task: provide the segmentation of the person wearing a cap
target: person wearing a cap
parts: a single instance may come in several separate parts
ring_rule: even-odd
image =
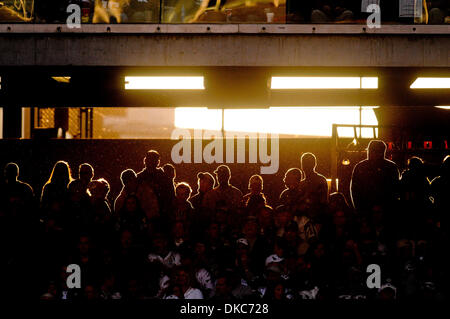
[[[351,199],[356,210],[360,213],[366,213],[372,209],[375,205],[380,205],[386,209],[391,207],[398,195],[399,179],[399,172],[396,164],[385,158],[386,144],[380,140],[371,140],[368,146],[367,153],[367,159],[357,163],[353,170],[350,187],[351,191]]]
[[[231,172],[227,165],[221,165],[213,172],[217,175],[218,186],[213,189],[206,194],[204,200],[205,207],[209,209],[214,210],[220,206],[225,205],[228,210],[235,211],[242,206],[242,201],[243,195],[241,191],[237,188],[230,184]]]

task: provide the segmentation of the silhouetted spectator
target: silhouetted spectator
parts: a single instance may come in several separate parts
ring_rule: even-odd
[[[58,161],[53,168],[49,179],[44,186],[42,190],[41,201],[41,208],[44,219],[51,219],[61,226],[65,224],[67,216],[66,207],[68,197],[68,186],[72,180],[70,168],[67,162],[63,161]]]
[[[143,209],[148,219],[155,217],[162,217],[166,220],[173,206],[175,197],[173,183],[159,166],[160,160],[160,156],[158,152],[154,150],[149,150],[144,160],[145,167],[137,176],[137,181],[138,185],[137,190],[137,195]]]
[[[176,170],[174,166],[171,164],[168,163],[164,164],[162,168],[167,177],[171,180],[174,186],[174,190],[176,185],[175,179],[176,177]]]
[[[430,216],[431,202],[430,198],[431,194],[431,185],[426,175],[424,162],[421,158],[413,157],[408,160],[407,169],[402,173],[400,183],[400,195],[404,209],[399,213],[403,216],[401,218],[404,222],[404,226],[408,228],[411,231],[415,232],[419,231],[426,215]]]
[[[247,209],[247,214],[255,216],[258,210],[266,206],[267,201],[265,196],[262,192],[263,188],[263,178],[259,175],[252,175],[249,180],[248,189],[251,191],[243,197],[244,204]]]
[[[177,184],[176,189],[176,203],[174,212],[174,216],[172,217],[173,221],[181,221],[186,223],[191,221],[193,217],[194,209],[189,199],[192,192],[192,190],[188,183],[183,182]]]
[[[385,207],[389,207],[394,203],[398,196],[399,176],[397,165],[393,162],[385,158],[386,145],[383,141],[377,140],[372,140],[368,146],[368,158],[356,164],[353,170],[350,188],[353,204],[356,210],[361,213],[367,213],[374,205],[381,205]]]
[[[201,172],[197,174],[198,184],[197,193],[191,197],[190,201],[196,210],[200,210],[203,206],[203,200],[207,192],[213,189],[215,185],[215,180],[213,176],[209,173],[207,172]]]
[[[283,181],[286,187],[280,195],[279,198],[279,204],[287,207],[291,212],[294,216],[299,210],[300,212],[303,199],[304,193],[300,188],[300,184],[302,179],[302,173],[300,169],[296,168],[289,168],[285,174]]]
[[[94,171],[93,167],[89,164],[88,163],[84,163],[79,166],[79,172],[78,170],[79,178],[72,181],[71,181],[68,187],[70,192],[72,187],[84,193],[87,193],[87,189],[89,184],[94,176]]]
[[[317,161],[315,155],[311,153],[304,153],[301,158],[301,166],[305,176],[300,183],[299,187],[304,193],[302,204],[303,204],[302,210],[309,218],[316,218],[323,209],[327,202],[328,194],[328,185],[325,177],[322,175],[316,172]]]
[[[243,196],[241,191],[237,188],[230,184],[231,172],[228,166],[224,165],[220,165],[214,172],[217,176],[218,186],[213,189],[206,194],[204,200],[205,207],[211,210],[214,210],[220,207],[222,207],[234,212],[243,206],[242,199]]]
[[[4,169],[4,178],[0,184],[0,210],[2,210],[11,217],[22,217],[16,215],[26,213],[28,218],[29,213],[28,209],[32,208],[34,196],[33,190],[30,185],[19,180],[19,168],[17,164],[13,163],[7,163]]]
[[[114,205],[114,210],[116,213],[120,211],[125,203],[125,200],[130,196],[136,194],[138,184],[137,183],[137,176],[133,169],[125,169],[121,174],[120,179],[122,184],[122,188],[120,193],[115,200]]]
[[[89,230],[91,231],[93,239],[101,245],[106,245],[112,241],[114,236],[114,226],[116,222],[112,213],[107,197],[109,193],[110,189],[109,183],[105,179],[101,178],[102,179],[94,180],[89,183],[88,190],[91,195],[90,199],[91,205],[90,210],[91,208],[90,225]]]

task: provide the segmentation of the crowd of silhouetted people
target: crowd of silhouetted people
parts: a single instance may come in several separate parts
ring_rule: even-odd
[[[46,300],[112,300],[174,299],[249,300],[317,299],[321,300],[354,299],[444,300],[448,297],[449,265],[450,161],[450,154],[442,162],[439,177],[426,176],[423,159],[410,157],[406,170],[400,173],[395,163],[385,158],[386,144],[378,139],[369,142],[367,159],[360,162],[353,169],[350,199],[338,192],[329,194],[326,178],[316,171],[316,157],[311,153],[305,153],[286,172],[278,202],[269,203],[266,198],[263,177],[255,174],[249,179],[246,193],[230,184],[231,172],[227,165],[218,165],[213,172],[199,172],[197,186],[177,181],[174,165],[160,163],[160,154],[154,150],[147,151],[140,173],[128,168],[121,173],[122,191],[111,196],[109,182],[102,178],[94,179],[94,168],[88,163],[81,164],[74,180],[68,162],[58,160],[41,190],[33,190],[27,183],[20,181],[19,168],[15,163],[7,163],[0,186],[0,262],[2,277],[13,282],[20,265],[30,263],[37,273],[39,297]],[[367,284],[367,265],[378,264],[382,272],[380,287],[369,288]],[[77,264],[81,271],[81,288],[69,288],[67,265]],[[38,236],[31,239],[22,235],[30,230],[38,224]],[[10,283],[20,292],[31,289],[14,282]]]
[[[182,15],[175,21],[170,22],[184,23],[184,10],[192,15],[198,10],[203,10],[207,8],[216,12],[216,20],[221,13],[225,23],[225,15],[223,8],[232,8],[238,10],[246,5],[246,1],[240,0],[223,0],[219,2],[215,0],[206,1],[202,0],[185,1],[171,0],[160,1],[156,0],[36,0],[28,10],[34,10],[34,23],[65,23],[72,10],[67,9],[70,4],[76,4],[80,6],[81,10],[82,23],[155,23],[168,22],[170,21],[159,21],[166,16]],[[388,22],[401,22],[413,23],[415,2],[423,5],[422,1],[410,0],[401,1],[381,0],[312,0],[306,1],[288,0],[285,2],[273,1],[273,3],[266,1],[255,1],[249,6],[252,10],[248,14],[234,13],[240,17],[233,22],[265,22],[264,8],[276,10],[279,4],[286,5],[285,19],[287,23],[348,23],[365,21],[372,12],[367,9],[367,5],[376,4],[380,6],[382,20]],[[426,23],[433,24],[442,24],[447,23],[450,15],[450,5],[449,0],[426,0]],[[13,7],[12,1],[4,1]],[[263,13],[261,17],[258,13]]]

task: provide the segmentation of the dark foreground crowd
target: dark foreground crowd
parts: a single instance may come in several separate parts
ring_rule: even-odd
[[[176,173],[172,164],[161,165],[159,152],[152,150],[147,152],[142,171],[124,170],[120,176],[123,187],[113,203],[108,201],[109,185],[105,179],[94,179],[94,168],[87,163],[80,165],[77,179],[73,179],[67,162],[59,161],[55,165],[39,197],[29,185],[19,180],[19,167],[13,163],[7,163],[0,186],[0,239],[1,251],[0,262],[2,278],[16,278],[19,263],[28,263],[36,270],[40,298],[45,300],[174,299],[248,300],[317,299],[324,300],[351,299],[448,300],[449,269],[448,256],[449,252],[450,174],[450,155],[443,160],[439,176],[430,179],[425,175],[423,159],[413,157],[409,159],[407,169],[400,174],[395,163],[385,159],[386,144],[376,139],[369,144],[367,159],[357,164],[353,170],[350,199],[338,192],[329,194],[326,179],[315,170],[317,158],[311,153],[303,154],[299,163],[302,168],[289,168],[284,177],[285,190],[281,190],[278,202],[268,203],[264,194],[263,178],[255,174],[249,179],[247,195],[230,184],[231,171],[226,165],[219,165],[213,173],[199,172],[195,195],[187,182],[175,183]],[[381,270],[381,287],[369,288],[367,284],[367,265],[377,264]],[[18,234],[31,227],[27,221],[35,218],[40,215],[38,236],[33,245]],[[67,266],[77,264],[81,271],[81,287],[69,289]],[[22,292],[30,289],[8,282]],[[36,257],[28,257],[32,252]]]

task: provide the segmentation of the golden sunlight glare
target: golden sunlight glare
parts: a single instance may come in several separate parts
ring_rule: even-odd
[[[423,77],[419,77],[411,84],[410,88],[413,89],[449,89],[450,87],[450,78],[441,78]]]
[[[357,89],[361,88],[366,89],[378,89],[378,77],[272,77],[272,81],[271,88],[274,89]]]
[[[360,120],[359,106],[350,106],[348,107],[271,107],[267,109],[226,109],[224,112],[224,130],[236,132],[276,133],[280,134],[293,135],[328,137],[332,135],[332,124],[347,124],[358,125]],[[220,130],[221,126],[221,110],[217,110],[202,108],[175,108],[175,126],[182,128],[205,129]],[[379,125],[374,112],[374,107],[362,107],[361,112],[361,124],[366,125]],[[352,128],[341,128],[338,130],[339,136],[346,137],[353,137],[354,131]],[[362,129],[362,137],[373,137],[373,129]]]
[[[177,107],[175,110],[175,127],[182,128],[202,129],[209,130],[221,130],[222,124],[222,109],[209,109],[205,107]]]
[[[178,89],[190,89],[201,90],[205,89],[204,84],[204,77],[200,76],[126,76],[125,79],[125,89],[130,90],[155,90]]]

